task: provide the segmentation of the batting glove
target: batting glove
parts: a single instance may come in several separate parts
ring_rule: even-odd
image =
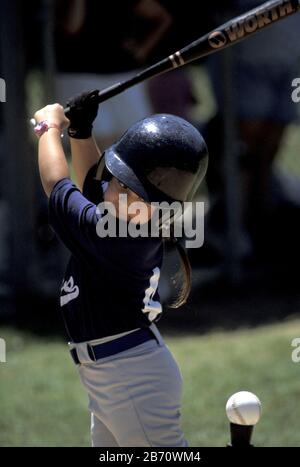
[[[68,128],[68,133],[71,138],[80,139],[86,139],[90,137],[92,133],[93,123],[97,116],[99,104],[97,98],[100,90],[93,90],[91,91],[84,92],[72,98],[67,101],[67,106],[69,109],[66,113],[66,117],[70,120],[70,124]]]

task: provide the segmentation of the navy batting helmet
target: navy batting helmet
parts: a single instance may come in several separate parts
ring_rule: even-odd
[[[178,201],[182,202],[191,200],[206,173],[208,162],[208,152],[206,144],[200,133],[195,127],[185,120],[176,116],[167,114],[157,114],[137,122],[129,128],[119,140],[105,151],[98,168],[97,179],[104,179],[107,172],[115,177],[147,202]]]

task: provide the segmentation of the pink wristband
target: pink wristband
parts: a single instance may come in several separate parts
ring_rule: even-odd
[[[63,135],[60,126],[54,123],[47,123],[49,122],[45,120],[34,126],[34,131],[38,137],[39,137],[46,132],[51,128],[53,128],[58,129],[61,133],[61,138]]]

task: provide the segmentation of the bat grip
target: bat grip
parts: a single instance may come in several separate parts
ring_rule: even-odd
[[[119,82],[99,92],[97,100],[99,104],[106,101],[122,92],[122,91],[128,87],[128,83],[127,82],[121,83]],[[64,110],[66,117],[70,109],[70,107],[65,107]]]

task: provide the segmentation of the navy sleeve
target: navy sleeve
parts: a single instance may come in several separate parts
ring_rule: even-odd
[[[49,222],[66,247],[76,256],[84,260],[89,259],[95,260],[97,258],[101,257],[101,239],[97,236],[96,227],[100,215],[97,211],[97,206],[87,199],[69,178],[65,178],[56,183],[49,198]]]
[[[103,193],[102,184],[100,181],[95,179],[97,171],[98,166],[98,162],[93,166],[92,166],[88,172],[84,181],[83,188],[82,192],[85,198],[86,198],[90,201],[95,204],[99,204],[103,197]]]

